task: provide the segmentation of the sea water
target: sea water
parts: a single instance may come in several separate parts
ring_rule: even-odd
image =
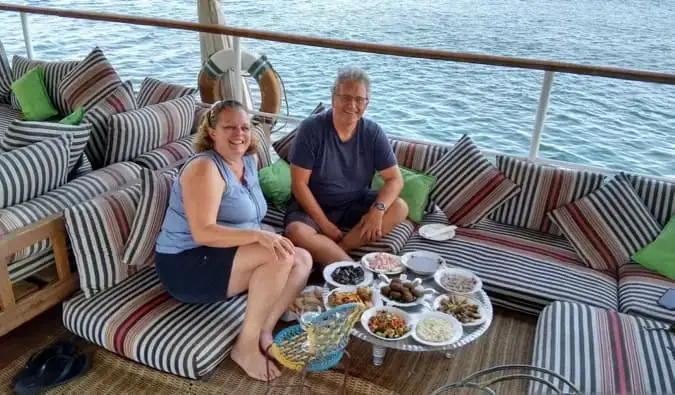
[[[239,27],[330,38],[455,51],[512,56],[675,73],[675,1],[642,0],[399,0],[259,0],[255,1],[223,1],[222,8],[228,24]],[[539,71],[377,55],[244,39],[246,49],[266,54],[284,81],[290,116],[305,116],[320,102],[330,105],[330,88],[338,66],[361,65],[372,77],[371,101],[366,114],[378,121],[389,134],[451,143],[468,133],[480,147],[523,156],[528,152],[544,72]],[[649,174],[675,176],[675,86],[557,73],[554,78],[550,104],[541,143],[541,157]],[[150,27],[34,15],[29,18],[35,58],[47,60],[82,59],[95,45],[100,47],[124,80],[131,80],[137,92],[144,77],[149,76],[196,87],[200,63],[199,33]],[[197,21],[197,0],[130,1],[37,0],[8,2],[49,7],[87,10],[193,21]],[[25,55],[19,14],[0,11],[0,37],[10,55]]]

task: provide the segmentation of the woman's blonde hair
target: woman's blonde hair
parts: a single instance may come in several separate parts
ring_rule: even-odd
[[[214,129],[216,128],[220,114],[225,110],[230,109],[237,109],[245,112],[245,109],[239,101],[235,100],[225,100],[214,103],[208,111],[203,114],[198,131],[193,146],[194,151],[197,153],[205,152],[214,148],[214,143],[209,133],[209,128]],[[245,154],[256,153],[258,149],[259,143],[257,134],[251,130],[250,144]]]

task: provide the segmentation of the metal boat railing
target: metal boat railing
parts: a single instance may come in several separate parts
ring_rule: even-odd
[[[539,150],[547,112],[553,79],[555,72],[664,84],[675,85],[675,74],[602,66],[596,66],[562,62],[428,49],[321,38],[232,27],[220,25],[205,24],[167,19],[132,16],[108,13],[81,11],[0,3],[0,11],[14,11],[20,13],[27,55],[30,60],[33,56],[27,13],[36,14],[160,27],[232,36],[234,49],[240,59],[241,53],[240,38],[248,38],[302,45],[397,56],[430,59],[545,71],[528,155],[522,158],[532,162],[582,170],[614,173],[618,170],[563,161],[552,160],[539,157]],[[302,119],[276,114],[263,113],[249,109],[250,113],[298,124]],[[233,81],[241,81],[242,71],[235,67]],[[242,98],[241,84],[235,84],[235,97]],[[501,154],[492,150],[482,150],[489,155]],[[662,180],[675,181],[673,177],[654,177]],[[410,141],[428,143],[429,141],[401,138]]]

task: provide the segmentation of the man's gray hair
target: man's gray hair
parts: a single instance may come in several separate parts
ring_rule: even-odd
[[[337,94],[337,89],[343,82],[348,81],[355,81],[360,82],[364,84],[366,89],[366,93],[369,94],[370,86],[370,80],[366,72],[362,69],[354,66],[338,69],[338,73],[332,88],[332,94],[335,95]]]

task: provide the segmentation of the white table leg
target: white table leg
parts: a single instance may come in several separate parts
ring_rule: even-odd
[[[373,345],[373,349],[372,353],[373,357],[373,365],[376,366],[381,366],[383,363],[384,358],[386,354],[386,348],[384,347],[377,346]]]

